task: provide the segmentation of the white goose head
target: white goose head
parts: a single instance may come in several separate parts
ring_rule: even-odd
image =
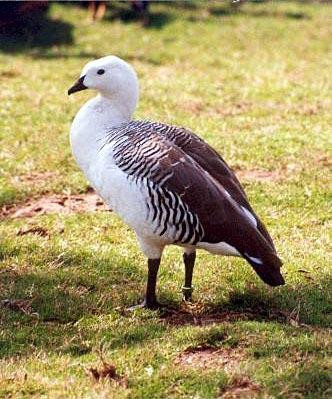
[[[138,102],[139,90],[138,78],[134,69],[125,61],[115,56],[107,56],[90,62],[85,65],[79,78],[75,84],[68,90],[68,95],[86,89],[93,89],[98,91],[101,96],[111,100],[113,104],[120,108],[124,109],[131,115],[134,111]]]

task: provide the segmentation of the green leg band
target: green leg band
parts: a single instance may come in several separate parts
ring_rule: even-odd
[[[182,290],[183,296],[185,301],[191,301],[192,293],[193,291],[193,287],[190,287],[182,286]]]
[[[183,294],[188,293],[192,293],[194,289],[195,288],[191,287],[182,286],[182,290]]]

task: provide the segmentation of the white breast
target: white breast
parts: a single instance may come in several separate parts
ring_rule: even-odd
[[[112,127],[128,121],[128,116],[124,117],[107,99],[96,96],[85,103],[76,115],[73,121],[70,132],[70,140],[73,154],[78,164],[85,174],[87,175],[88,169],[95,163],[99,150],[108,130]]]
[[[85,104],[78,113],[73,122],[71,130],[71,144],[73,153],[76,160],[89,182],[112,210],[120,216],[130,227],[134,229],[141,243],[153,242],[153,246],[164,245],[173,242],[176,237],[175,227],[169,226],[161,237],[159,233],[160,227],[156,221],[151,220],[148,209],[148,204],[150,200],[146,181],[142,180],[137,181],[129,176],[116,165],[113,156],[114,141],[107,140],[110,129],[128,122],[123,116],[103,100],[102,102],[96,97]]]
[[[112,120],[112,125],[119,123],[123,123],[123,120],[115,115],[110,115],[113,109],[106,109],[96,97],[86,103],[77,114],[73,122],[71,129],[71,144],[74,157],[90,183],[107,204],[129,224],[134,228],[144,228],[144,201],[142,194],[137,186],[129,182],[127,175],[118,168],[115,164],[112,155],[112,142],[101,150]]]

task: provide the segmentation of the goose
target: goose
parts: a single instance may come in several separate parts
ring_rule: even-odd
[[[68,95],[82,90],[95,89],[98,95],[87,101],[76,114],[70,129],[70,139],[73,156],[89,182],[106,203],[136,234],[140,247],[147,258],[148,274],[144,302],[137,306],[155,309],[161,306],[157,300],[156,291],[157,276],[163,250],[167,246],[172,244],[182,247],[185,273],[182,298],[188,301],[192,300],[192,279],[197,249],[203,249],[213,254],[242,257],[248,262],[263,281],[270,286],[282,286],[285,282],[280,270],[282,263],[277,254],[271,236],[252,208],[244,191],[233,171],[214,149],[189,129],[156,122],[132,119],[139,97],[139,85],[136,73],[131,65],[113,54],[90,62],[85,65],[78,80],[68,91]]]

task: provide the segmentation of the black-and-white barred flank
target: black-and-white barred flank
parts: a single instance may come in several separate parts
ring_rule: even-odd
[[[156,223],[155,232],[161,236],[167,232],[172,238],[175,243],[185,243],[194,245],[201,240],[204,234],[203,229],[196,214],[190,211],[187,205],[182,200],[180,196],[170,191],[159,184],[155,184],[152,180],[145,178],[143,182],[142,182],[147,189],[148,190],[150,202],[147,202],[147,217],[150,222]]]
[[[159,162],[168,157],[171,148],[166,141],[180,141],[183,146],[191,137],[180,129],[171,126],[143,121],[134,121],[111,129],[108,133],[106,142],[104,142],[102,148],[108,143],[112,143],[114,161],[119,168],[127,174],[128,180],[138,185],[142,191],[148,193],[147,210],[147,219],[154,227],[154,232],[161,236],[166,234],[171,237],[174,243],[185,243],[194,245],[204,237],[204,230],[196,214],[190,210],[187,204],[183,202],[180,195],[169,190],[165,184],[172,176],[174,172],[169,168],[162,168]]]

